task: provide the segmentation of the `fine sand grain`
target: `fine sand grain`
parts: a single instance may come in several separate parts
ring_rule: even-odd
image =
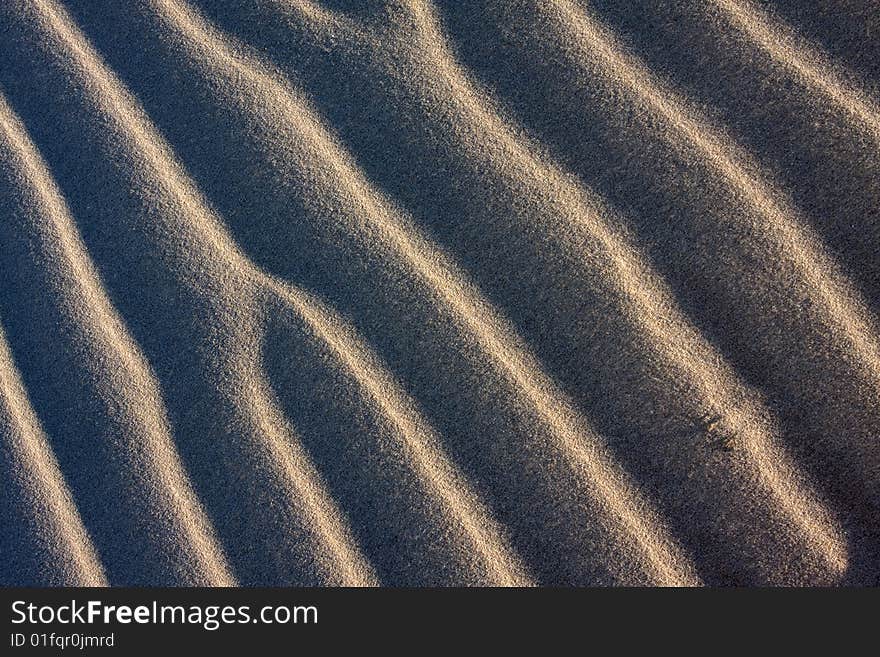
[[[880,77],[877,66],[880,8],[873,3],[758,1],[344,0],[8,0],[0,4],[0,426],[3,478],[0,578],[5,585],[872,585],[880,583]]]

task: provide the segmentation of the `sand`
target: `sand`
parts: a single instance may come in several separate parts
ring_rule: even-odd
[[[546,0],[398,1],[7,0],[0,5],[0,430],[2,476],[0,582],[7,585],[669,585],[877,585],[880,579],[880,8],[867,0],[844,3],[735,0],[640,2]]]

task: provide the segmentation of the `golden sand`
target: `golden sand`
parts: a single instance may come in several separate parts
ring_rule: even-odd
[[[880,342],[877,319],[880,239],[880,81],[798,33],[779,10],[740,0],[639,6],[643,26],[609,2],[311,2],[218,3],[178,0],[111,2],[13,0],[0,7],[0,231],[0,431],[5,479],[3,577],[6,584],[287,585],[526,585],[871,584],[880,576]]]

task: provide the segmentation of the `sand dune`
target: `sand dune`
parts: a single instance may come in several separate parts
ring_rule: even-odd
[[[15,523],[16,531],[8,533],[4,541],[2,554],[10,572],[19,571],[19,576],[43,581],[49,585],[69,585],[100,586],[108,584],[102,567],[50,449],[26,398],[8,351],[4,338],[0,344],[0,384],[2,388],[3,472],[6,489],[17,504],[4,509],[6,523]]]
[[[261,585],[871,585],[880,581],[880,81],[842,28],[880,15],[854,4],[829,18],[781,2],[542,2],[317,1],[211,2],[196,0],[10,0],[0,10],[0,425],[4,468],[2,580],[6,584]]]

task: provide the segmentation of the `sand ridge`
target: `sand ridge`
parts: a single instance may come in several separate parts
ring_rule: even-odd
[[[876,575],[880,355],[874,305],[840,249],[790,197],[778,174],[613,33],[614,15],[573,2],[472,3],[467,8],[419,1],[354,5],[308,2],[216,5],[178,0],[142,0],[124,11],[108,3],[21,1],[0,11],[12,39],[0,55],[23,75],[3,73],[4,197],[7,287],[0,301],[0,321],[10,337],[3,384],[16,411],[3,434],[30,479],[10,497],[17,512],[51,502],[53,512],[31,540],[61,533],[74,555],[52,566],[50,556],[22,571],[29,581],[170,584],[825,584],[866,582]],[[877,106],[816,49],[751,3],[726,1],[706,5],[704,15],[798,82],[815,104],[876,142]],[[100,510],[88,459],[126,492],[117,506]],[[577,155],[600,137],[598,153],[626,175],[616,188]],[[524,105],[543,85],[565,90],[537,117]],[[627,195],[640,188],[657,213],[649,229],[640,221],[645,207]],[[15,312],[31,289],[46,298],[34,311]],[[64,411],[78,413],[71,444],[64,437]],[[35,492],[34,476],[51,483],[48,502]],[[480,61],[474,53],[497,38],[500,48]],[[522,67],[509,72],[497,53],[515,55]],[[124,545],[112,533],[116,523],[134,533]],[[876,156],[860,155],[851,166],[873,168]],[[545,78],[518,78],[553,62]],[[57,357],[72,364],[68,372],[48,369]],[[29,334],[28,323],[60,323]],[[773,371],[753,371],[761,358]]]

